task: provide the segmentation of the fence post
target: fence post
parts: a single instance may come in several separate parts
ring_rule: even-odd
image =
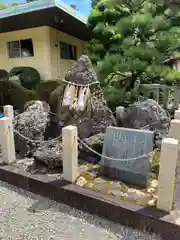
[[[160,167],[158,181],[157,208],[165,211],[170,212],[172,209],[175,187],[175,173],[178,156],[178,140],[171,138],[164,138],[162,142],[161,152],[160,161]]]
[[[67,126],[62,129],[62,136],[63,154],[63,176],[65,180],[70,182],[73,183],[77,178],[79,174],[78,171],[78,146],[77,131],[77,127],[73,126]]]
[[[120,106],[116,108],[116,118],[118,117],[122,118],[120,117],[123,117],[125,109],[124,107]]]
[[[13,106],[11,105],[5,105],[3,108],[4,112],[4,116],[12,119],[13,120],[14,119],[14,115]]]
[[[180,120],[178,119],[173,119],[172,121],[171,119],[170,127],[168,135],[169,138],[173,138],[178,140],[180,143]]]
[[[160,89],[158,87],[156,90],[156,101],[159,105],[160,97]]]
[[[174,119],[179,119],[180,121],[180,109],[176,110],[175,109]]]
[[[180,98],[180,89],[179,88],[175,88],[174,97],[174,107],[173,105],[174,109],[178,109]]]
[[[165,108],[166,110],[168,102],[169,89],[168,88],[164,88],[163,101],[163,108]]]
[[[0,162],[2,163],[9,164],[13,163],[16,159],[15,152],[15,148],[13,130],[12,120],[11,118],[3,117],[4,118],[0,118],[0,147],[1,151],[0,156]]]

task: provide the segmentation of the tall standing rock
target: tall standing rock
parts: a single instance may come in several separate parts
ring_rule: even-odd
[[[27,106],[27,109],[22,113],[15,117],[13,121],[13,126],[15,131],[14,135],[15,143],[16,150],[20,156],[32,156],[32,152],[39,146],[39,143],[44,141],[44,134],[45,132],[49,114],[44,110],[43,105],[42,105],[37,101],[38,102],[34,102],[34,104]]]
[[[99,133],[103,133],[108,125],[116,125],[116,121],[110,109],[108,109],[100,84],[97,80],[97,76],[92,66],[92,64],[87,55],[82,55],[78,61],[72,66],[68,72],[65,77],[66,82],[62,82],[61,86],[60,86],[52,92],[51,97],[50,104],[52,111],[56,112],[57,115],[60,121],[64,123],[64,126],[71,125],[75,125],[78,127],[78,131],[79,137],[83,139]],[[70,84],[76,84],[85,85],[89,84],[90,92],[91,109],[84,108],[86,109],[83,111],[79,111],[65,107],[62,105],[65,88],[68,82]]]

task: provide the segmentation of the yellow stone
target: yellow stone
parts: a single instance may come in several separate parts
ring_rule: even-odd
[[[87,182],[85,178],[81,176],[82,177],[79,177],[76,183],[78,186],[82,187],[87,184]]]

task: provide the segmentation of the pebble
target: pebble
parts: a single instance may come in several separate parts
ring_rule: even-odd
[[[158,180],[152,180],[150,184],[152,188],[157,188],[158,186]]]
[[[81,176],[82,177],[79,177],[76,183],[78,186],[82,187],[87,184],[87,182],[85,178]]]
[[[149,201],[151,197],[149,194],[145,194],[145,193],[139,190],[135,189],[129,188],[127,192],[128,198],[135,201],[139,201],[141,203],[145,203]]]
[[[152,198],[154,199],[149,200],[148,203],[149,206],[155,206],[156,204],[156,199]]]
[[[155,193],[155,188],[150,188],[146,191],[151,194]]]
[[[126,193],[124,193],[120,190],[116,189],[112,189],[108,191],[108,194],[111,194],[117,197],[128,197],[128,194]]]

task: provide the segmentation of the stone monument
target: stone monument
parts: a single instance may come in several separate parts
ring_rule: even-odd
[[[153,132],[145,130],[128,129],[124,128],[113,127],[109,126],[111,127],[107,127],[103,147],[103,156],[109,157],[109,159],[104,157],[101,158],[101,173],[107,176],[115,179],[120,180],[133,185],[146,186],[148,182],[148,176],[151,165],[152,160],[153,144]]]
[[[70,125],[74,125],[78,127],[78,136],[91,147],[101,153],[102,151],[102,133],[104,133],[107,126],[116,125],[116,121],[110,109],[108,109],[104,96],[95,72],[89,59],[85,54],[70,68],[64,80],[63,78],[60,85],[51,93],[50,102],[50,107],[45,105],[45,103],[37,101],[31,102],[26,104],[24,112],[18,115],[13,121],[14,129],[27,138],[35,140],[34,142],[27,139],[22,138],[19,134],[15,132],[15,137],[16,149],[19,156],[33,157],[36,162],[43,162],[50,168],[55,168],[62,165],[62,146],[61,142],[62,128]],[[93,152],[89,150],[83,145],[79,143],[79,157],[87,161],[96,161],[95,158],[99,160],[97,156],[94,156]],[[50,141],[58,136],[58,140]]]
[[[50,104],[52,111],[56,113],[58,117],[60,122],[63,122],[63,126],[72,125],[76,125],[78,128],[78,136],[83,139],[99,133],[105,132],[106,127],[112,125],[116,125],[116,121],[110,109],[108,109],[99,81],[97,80],[97,76],[92,66],[92,64],[87,55],[82,55],[79,59],[66,74],[65,79],[59,87],[52,92],[51,97]],[[86,106],[81,112],[77,107],[77,100],[80,94],[86,87],[89,92],[89,95]],[[67,85],[69,85],[71,94],[68,100],[71,101],[70,97],[73,95],[73,100],[71,106],[67,104],[63,104],[63,97],[65,93]],[[74,86],[74,91],[72,90]]]

